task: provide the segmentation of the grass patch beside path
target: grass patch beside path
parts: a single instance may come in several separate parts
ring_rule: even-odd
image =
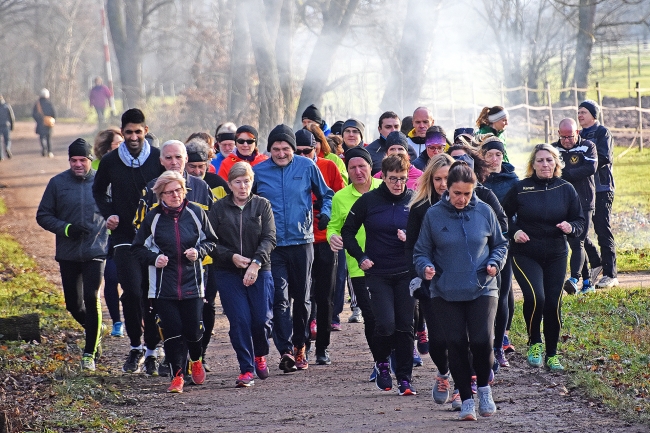
[[[79,346],[83,344],[83,331],[66,310],[61,290],[49,282],[36,271],[36,263],[24,254],[19,244],[6,234],[0,234],[0,317],[37,312],[41,318],[42,341],[29,343],[4,341],[0,342],[0,381],[3,385],[4,392],[0,393],[0,410],[5,412],[14,431],[96,431],[129,432],[134,430],[129,421],[119,417],[102,406],[106,403],[124,404],[126,400],[115,387],[106,385],[107,372],[100,367],[93,375],[82,375],[79,370],[81,352]]]
[[[563,315],[564,323],[560,338],[559,352],[568,375],[570,384],[581,389],[593,403],[603,402],[627,420],[650,424],[650,288],[624,289],[614,288],[586,296],[565,296],[563,302]],[[524,354],[526,349],[526,332],[520,303],[518,303],[511,333]]]

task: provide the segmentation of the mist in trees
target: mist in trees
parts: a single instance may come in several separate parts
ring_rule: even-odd
[[[11,102],[18,115],[26,115],[41,87],[48,87],[63,116],[83,117],[88,113],[87,96],[92,77],[106,77],[100,15],[101,1],[105,2],[116,97],[124,107],[142,106],[156,128],[169,134],[184,134],[196,128],[213,132],[217,124],[230,120],[259,126],[262,138],[278,122],[298,126],[305,106],[317,104],[329,123],[352,115],[372,124],[383,110],[393,110],[406,117],[415,107],[454,97],[452,88],[494,89],[519,86],[542,87],[557,64],[563,85],[587,86],[592,64],[594,47],[622,39],[647,38],[650,21],[650,2],[637,0],[260,0],[1,0],[0,7],[0,92]],[[510,94],[510,103],[522,102],[520,95]]]

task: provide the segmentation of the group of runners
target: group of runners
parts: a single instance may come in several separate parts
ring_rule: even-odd
[[[449,135],[435,123],[430,110],[422,106],[404,120],[389,110],[378,121],[379,139],[365,144],[366,125],[354,118],[328,125],[315,105],[305,110],[300,131],[281,124],[271,130],[263,150],[255,127],[222,123],[213,136],[205,132],[192,133],[185,141],[169,140],[156,147],[142,112],[132,108],[122,114],[121,127],[99,132],[93,147],[80,137],[68,147],[70,169],[50,179],[37,212],[37,223],[56,234],[56,251],[67,309],[85,330],[86,340],[81,361],[82,370],[94,371],[103,333],[99,293],[102,283],[113,326],[111,336],[127,336],[131,344],[122,371],[171,377],[167,392],[182,392],[186,381],[202,384],[211,368],[205,352],[214,329],[217,294],[230,324],[229,336],[241,370],[234,386],[248,387],[269,377],[270,338],[279,353],[278,368],[286,373],[332,363],[331,331],[340,329],[346,286],[352,302],[350,322],[363,322],[365,338],[374,360],[368,379],[384,392],[393,389],[394,377],[399,395],[416,395],[411,372],[428,353],[438,369],[431,395],[438,404],[450,403],[464,421],[496,412],[490,385],[499,369],[510,367],[506,354],[514,351],[508,335],[515,307],[511,285],[513,273],[525,297],[523,311],[528,334],[527,360],[531,366],[563,371],[558,352],[563,289],[571,295],[617,285],[614,241],[609,224],[613,192],[611,133],[598,122],[599,105],[588,100],[579,105],[578,121],[563,118],[558,127],[559,141],[533,147],[521,180],[508,160],[505,131],[510,120],[504,107],[484,107],[474,127],[460,128]],[[593,220],[598,246],[586,235]],[[566,278],[569,245],[571,276]]]

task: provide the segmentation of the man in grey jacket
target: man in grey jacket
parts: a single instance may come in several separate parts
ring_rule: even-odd
[[[11,106],[4,99],[2,95],[0,95],[0,137],[4,143],[4,156],[3,153],[3,146],[0,144],[0,161],[4,159],[4,157],[10,158],[12,157],[11,148],[10,132],[13,130],[15,121],[14,113]]]
[[[55,258],[59,263],[66,307],[78,323],[85,328],[86,340],[81,363],[82,369],[95,371],[95,359],[99,357],[98,350],[101,338],[102,316],[98,293],[102,282],[107,248],[108,234],[105,221],[96,204],[92,193],[95,171],[91,169],[92,148],[85,140],[78,138],[68,148],[70,169],[55,176],[49,181],[37,211],[36,218],[39,226],[56,234],[56,253]]]

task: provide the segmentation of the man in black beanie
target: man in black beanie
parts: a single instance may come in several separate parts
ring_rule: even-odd
[[[313,161],[307,158],[297,158],[293,155],[296,150],[296,138],[292,129],[286,125],[278,125],[270,133],[268,139],[268,150],[272,157],[254,166],[253,170],[255,174],[253,192],[270,201],[274,214],[277,236],[277,245],[271,254],[272,272],[275,287],[273,339],[281,358],[279,368],[286,373],[308,368],[305,345],[309,331],[308,321],[311,307],[310,296],[310,274],[314,256],[313,243],[314,239],[313,224],[317,223],[319,229],[326,230],[330,217],[333,192],[326,184],[322,175]],[[312,192],[322,204],[318,220],[314,221],[312,201]],[[293,298],[293,309],[289,302]]]
[[[99,357],[98,348],[101,342],[101,309],[98,294],[102,282],[108,239],[108,234],[105,221],[98,208],[93,197],[92,188],[96,172],[91,169],[92,148],[85,140],[78,138],[68,148],[70,169],[58,174],[49,181],[37,211],[36,220],[40,226],[56,235],[56,252],[55,259],[59,263],[66,308],[85,330],[86,338],[81,364],[82,370],[95,371],[95,359]]]
[[[327,124],[323,118],[319,109],[313,104],[305,109],[302,115],[302,122],[303,128],[306,128],[310,123],[314,123],[318,125],[324,133],[325,136],[327,136],[332,132]]]

